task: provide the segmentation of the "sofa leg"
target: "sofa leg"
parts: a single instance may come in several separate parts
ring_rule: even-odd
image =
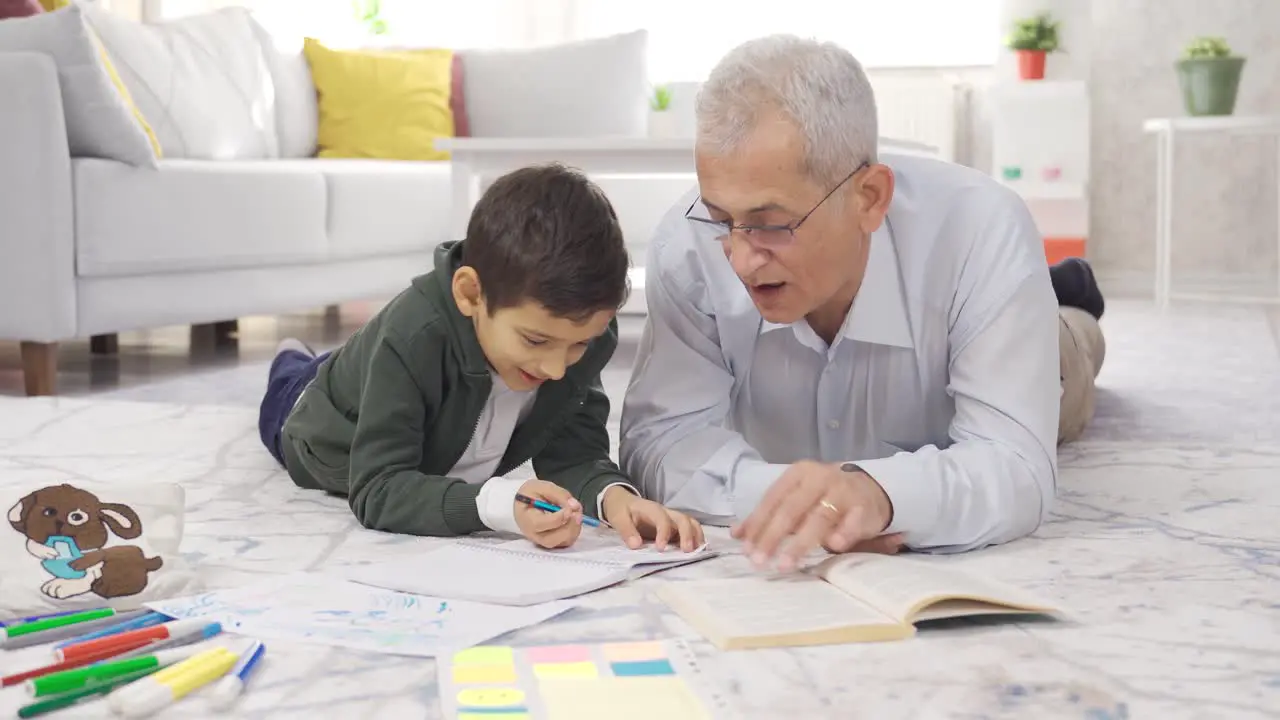
[[[118,353],[119,349],[119,345],[118,334],[113,333],[91,336],[90,343],[90,348],[91,354],[98,355],[114,355]]]
[[[24,373],[25,392],[29,396],[49,396],[56,395],[58,343],[24,342],[19,343]]]
[[[238,320],[233,320],[212,323],[191,325],[190,330],[190,343],[192,351],[203,352],[236,348],[238,343],[236,335],[238,331]]]

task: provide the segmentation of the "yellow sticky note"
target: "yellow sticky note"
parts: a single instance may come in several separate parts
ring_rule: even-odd
[[[539,678],[561,678],[590,679],[599,677],[596,665],[591,662],[572,662],[570,663],[548,663],[534,664],[533,668],[535,676]]]
[[[460,685],[469,684],[492,684],[515,683],[518,679],[513,665],[454,665],[453,670],[453,682]]]
[[[461,690],[457,696],[457,703],[462,711],[479,708],[488,709],[521,707],[525,699],[524,692],[516,688],[505,687],[507,688],[474,688]]]
[[[561,678],[553,678],[539,681],[539,691],[548,716],[557,720],[596,720],[603,718],[618,720],[711,720],[703,704],[681,678],[673,676],[632,678],[602,677],[594,682],[584,682]]]
[[[507,646],[477,646],[456,653],[453,657],[453,664],[458,665],[512,665],[514,661],[514,654],[512,648]]]

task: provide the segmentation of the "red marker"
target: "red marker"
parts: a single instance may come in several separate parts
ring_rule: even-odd
[[[127,645],[127,649],[135,649],[139,641],[147,642],[209,637],[218,634],[222,627],[217,623],[201,618],[181,620],[91,640],[68,646],[55,650],[55,655],[59,660],[66,661]]]
[[[0,686],[6,687],[53,673],[80,667],[111,658],[117,655],[152,644],[152,640],[140,639],[127,644],[82,655],[76,658],[41,667],[0,678]]]

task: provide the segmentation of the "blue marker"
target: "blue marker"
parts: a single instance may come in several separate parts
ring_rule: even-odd
[[[515,500],[538,509],[553,513],[561,511],[563,508],[544,501],[531,498],[522,494],[516,494]],[[599,521],[588,516],[584,513],[582,518],[583,524],[593,527],[599,527]]]
[[[237,662],[222,680],[210,690],[209,697],[211,706],[216,710],[224,710],[230,707],[241,695],[252,672],[265,652],[265,646],[259,641],[252,641],[246,650],[240,654]]]
[[[93,632],[75,637],[55,645],[55,649],[64,647],[86,641],[161,624],[167,622],[170,618],[162,614],[152,611],[144,615],[105,627]]]

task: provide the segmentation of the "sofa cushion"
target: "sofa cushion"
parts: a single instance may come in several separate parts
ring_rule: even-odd
[[[211,159],[221,160],[273,158],[279,156],[274,113],[274,87],[251,15],[243,8],[229,8],[155,24],[143,24],[94,5],[85,6],[85,14],[107,48],[126,86],[157,136],[166,158]]]
[[[334,259],[414,251],[429,250],[447,239],[450,226],[451,188],[450,164],[446,162],[401,162],[370,160],[323,159],[314,161],[314,166],[326,178],[329,195],[328,225],[330,254]]]
[[[136,113],[133,102],[123,85],[113,86],[110,65],[97,38],[85,21],[81,7],[74,5],[55,11],[23,18],[13,18],[0,23],[0,52],[35,52],[50,55],[57,67],[69,148],[73,156],[109,158],[144,167],[155,167],[156,153],[148,138],[149,129]]]
[[[313,161],[212,161],[162,160],[158,170],[141,170],[116,162],[93,159],[72,160],[74,186],[78,276],[87,277],[252,267],[267,264],[323,261],[327,256],[326,223],[326,179]]]
[[[21,17],[27,17],[44,12],[44,9],[37,0],[0,0],[0,19],[7,19]]]
[[[478,137],[564,137],[643,136],[647,135],[649,82],[647,64],[647,31],[641,30],[603,38],[520,50],[459,50],[463,58],[463,84],[470,135]]]

